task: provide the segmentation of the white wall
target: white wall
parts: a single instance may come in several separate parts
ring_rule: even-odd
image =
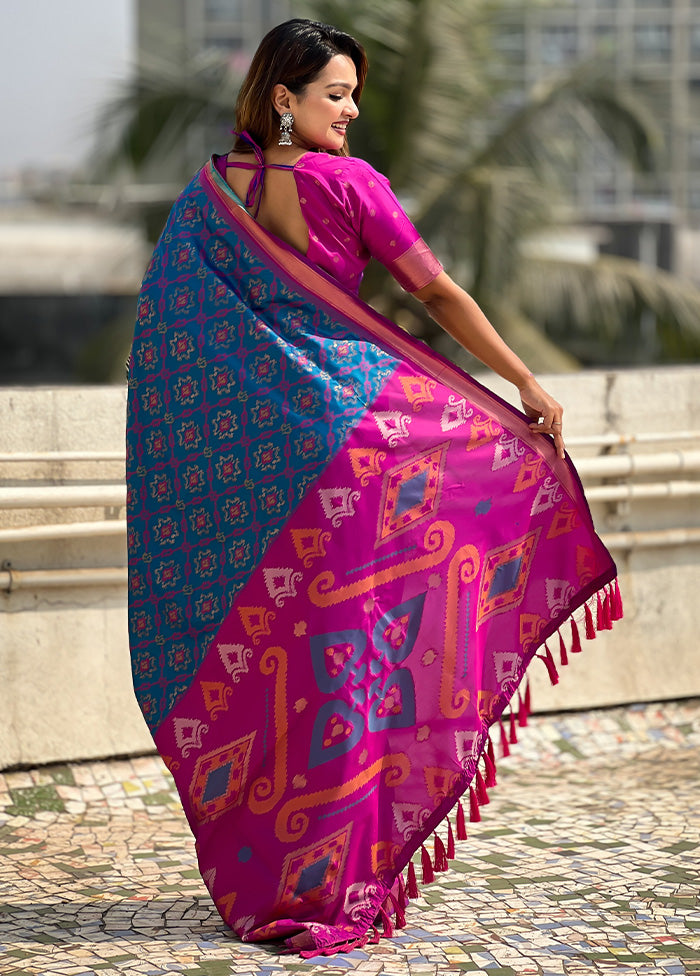
[[[0,593],[0,767],[132,753],[153,748],[131,690],[126,627],[126,586],[121,584],[73,587],[34,586]],[[601,635],[564,669],[560,686],[550,688],[544,667],[532,667],[535,708],[562,709],[700,695],[700,656],[696,655],[700,558],[700,543],[615,551],[627,616],[611,634]],[[0,497],[4,488],[44,485],[119,483],[123,476],[123,461],[8,461],[1,456],[31,452],[122,451],[125,395],[121,388],[0,389]],[[594,372],[542,378],[544,383],[566,405],[565,425],[569,435],[661,433],[663,442],[636,445],[631,449],[635,455],[674,451],[679,456],[700,449],[700,432],[694,440],[672,438],[675,431],[700,429],[700,367],[646,371]],[[4,508],[0,504],[0,564],[9,560],[15,572],[57,568],[117,568],[126,566],[125,542],[122,533],[94,539],[57,539],[31,542],[9,541],[1,535],[12,527],[65,522],[123,519],[123,509],[115,507],[84,509]],[[696,497],[592,506],[600,533],[700,527],[700,500]],[[653,475],[634,481],[697,480],[697,472]],[[580,446],[570,451],[582,463],[601,449]],[[510,395],[504,383],[488,381],[501,395]]]

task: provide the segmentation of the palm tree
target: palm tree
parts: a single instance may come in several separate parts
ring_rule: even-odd
[[[664,359],[688,358],[700,354],[700,292],[668,274],[619,258],[600,257],[588,263],[565,261],[526,249],[522,244],[534,233],[556,225],[567,204],[567,180],[574,168],[575,134],[594,128],[638,169],[649,172],[655,164],[656,128],[642,102],[614,81],[605,64],[582,64],[526,92],[514,91],[498,76],[493,34],[505,0],[352,0],[307,0],[306,15],[336,24],[357,36],[367,49],[372,67],[370,83],[363,95],[361,120],[353,128],[353,150],[387,174],[425,237],[430,241],[453,276],[467,287],[511,345],[539,369],[575,369],[579,362],[609,362],[638,346],[641,332],[654,336],[643,355]],[[174,71],[150,70],[142,73],[105,115],[112,133],[110,164],[146,173],[178,158],[190,172],[200,160],[205,133],[230,128],[238,79],[226,62],[207,60]],[[363,287],[363,297],[440,350],[469,368],[470,358],[379,268],[369,267]]]
[[[575,168],[576,137],[593,131],[640,171],[650,173],[659,162],[659,133],[645,102],[616,80],[605,60],[579,64],[524,92],[513,91],[499,74],[494,39],[505,4],[496,0],[398,0],[377,6],[370,0],[355,0],[350,9],[342,0],[313,0],[310,12],[355,34],[366,46],[372,66],[372,83],[363,96],[361,121],[353,131],[353,147],[390,176],[395,190],[410,202],[412,215],[424,236],[435,245],[449,271],[469,290],[510,344],[540,368],[563,369],[586,363],[674,360],[700,355],[700,291],[663,271],[620,258],[603,256],[584,262],[546,256],[522,245],[529,237],[573,218],[566,184]],[[451,357],[471,367],[470,359],[381,273],[366,275],[365,296]]]

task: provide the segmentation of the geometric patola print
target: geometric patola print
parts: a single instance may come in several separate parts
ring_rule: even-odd
[[[467,445],[467,451],[470,451],[489,443],[502,434],[502,428],[495,422],[487,417],[477,416],[473,422],[470,431],[470,436]]]
[[[152,657],[155,666],[135,670],[135,690],[151,732],[158,729],[175,704],[174,690],[186,691],[229,609],[229,597],[241,592],[317,477],[332,463],[396,369],[397,359],[335,315],[327,315],[307,291],[277,291],[275,270],[263,267],[254,251],[241,246],[237,228],[224,224],[198,176],[172,211],[168,226],[169,247],[179,264],[171,265],[161,248],[150,266],[139,301],[129,377],[127,467],[128,544],[130,573],[130,639],[138,664]],[[274,575],[269,581],[279,607],[290,605],[297,580]],[[348,396],[347,375],[363,388],[363,397]],[[172,652],[154,653],[158,637]],[[319,532],[314,550],[324,548],[325,537]],[[215,269],[223,259],[229,262],[221,275]],[[265,620],[260,619],[259,637],[265,634]]]
[[[230,808],[239,805],[242,801],[246,791],[248,765],[253,741],[256,734],[254,730],[248,735],[233,742],[224,747],[198,759],[194,772],[190,788],[190,796],[195,813],[199,822],[203,823],[214,819]]]
[[[436,381],[422,376],[409,376],[407,377],[401,377],[400,381],[404,391],[405,396],[415,412],[420,412],[424,404],[434,401],[433,391],[437,385]]]
[[[352,826],[348,825],[337,833],[307,847],[286,855],[282,870],[282,878],[278,895],[278,907],[295,907],[307,902],[315,906],[330,900],[335,896],[343,873]]]
[[[431,517],[438,508],[444,463],[448,443],[446,442],[413,458],[385,473],[376,542],[377,546]]]
[[[539,527],[520,539],[490,551],[485,556],[477,610],[477,628],[488,618],[518,605],[523,599],[529,574],[532,557],[540,532]]]
[[[580,524],[580,520],[574,506],[564,502],[560,508],[553,517],[547,535],[547,539],[553,539],[572,531]]]

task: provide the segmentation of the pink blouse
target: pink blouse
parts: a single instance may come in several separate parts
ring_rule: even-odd
[[[251,183],[245,207],[251,208],[261,196],[265,168],[284,168],[293,170],[303,216],[309,229],[309,246],[307,258],[337,280],[351,292],[358,292],[364,270],[371,256],[383,263],[404,289],[411,292],[426,286],[442,271],[442,266],[422,239],[393,194],[388,180],[363,160],[352,157],[340,157],[321,152],[306,152],[294,166],[273,166],[262,162],[262,153],[257,150],[256,162],[228,161],[226,156],[214,156],[215,165],[224,178],[228,167],[256,169],[260,172]]]

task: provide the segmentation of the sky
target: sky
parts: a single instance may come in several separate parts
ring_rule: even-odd
[[[94,121],[98,106],[128,76],[134,57],[134,20],[132,0],[0,0],[0,90],[2,97],[0,112],[0,177],[12,175],[26,167],[75,168],[84,162],[94,144]]]

